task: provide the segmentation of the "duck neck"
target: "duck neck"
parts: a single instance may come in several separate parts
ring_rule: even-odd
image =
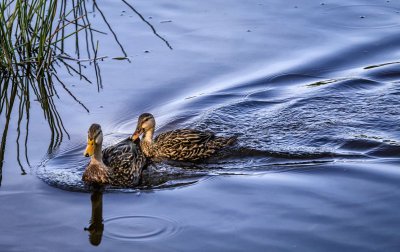
[[[94,148],[94,152],[92,156],[91,155],[91,160],[89,165],[84,172],[83,177],[82,175],[82,180],[89,183],[101,184],[105,184],[110,183],[110,170],[103,162],[102,157],[102,153],[101,144],[99,145],[96,144]]]
[[[153,142],[152,138],[154,133],[154,128],[152,129],[150,129],[144,132],[143,139],[142,138],[141,144],[142,150],[146,156],[152,156],[153,150]]]
[[[92,160],[96,161],[100,163],[103,163],[102,158],[102,152],[101,143],[100,145],[96,144],[95,145],[94,152],[92,158]]]
[[[143,141],[145,141],[149,143],[152,143],[152,138],[154,133],[154,129],[150,129],[144,132]]]

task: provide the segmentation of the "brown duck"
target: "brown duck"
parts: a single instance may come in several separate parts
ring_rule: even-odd
[[[193,129],[180,129],[174,130],[160,134],[153,141],[153,137],[155,126],[155,120],[152,114],[146,113],[139,116],[137,127],[132,137],[134,141],[142,134],[143,134],[142,140],[140,142],[141,149],[145,155],[155,161],[167,159],[182,161],[199,161],[210,157],[223,147],[233,143],[237,137],[217,137],[211,132],[205,132]]]
[[[96,124],[92,124],[88,132],[88,144],[84,154],[87,157],[91,156],[91,160],[82,177],[83,181],[89,184],[109,184],[117,186],[129,187],[137,185],[139,182],[142,170],[146,164],[146,158],[140,149],[136,147],[136,144],[130,137],[114,145],[107,148],[102,151],[103,134],[100,125]]]

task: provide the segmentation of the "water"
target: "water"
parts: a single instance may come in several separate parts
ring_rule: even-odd
[[[117,36],[131,62],[110,59],[124,55],[96,10],[91,15],[92,25],[109,33],[96,35],[100,45],[99,56],[110,56],[100,64],[104,87],[101,91],[61,72],[62,77],[90,110],[89,115],[69,98],[62,99],[58,104],[71,137],[50,155],[46,155],[48,133],[42,127],[40,110],[32,109],[36,123],[32,122],[28,150],[32,166],[27,175],[21,177],[16,160],[15,131],[9,133],[0,192],[1,204],[0,248],[5,251],[84,251],[101,250],[201,251],[286,250],[316,251],[337,250],[398,251],[400,247],[399,228],[400,131],[400,74],[399,51],[400,4],[393,1],[353,1],[350,5],[338,2],[254,1],[232,3],[224,1],[173,3],[161,0],[150,4],[145,1],[131,3],[171,46],[172,50],[124,3],[108,1],[98,4]],[[172,129],[188,127],[214,131],[223,136],[238,135],[238,144],[228,152],[203,164],[161,163],[147,170],[143,187],[128,189],[110,188],[90,200],[90,195],[79,179],[88,161],[83,155],[88,127],[94,122],[102,124],[106,146],[123,139],[135,130],[137,117],[144,112],[154,113],[157,123],[157,133]],[[89,220],[103,220],[90,232],[83,230],[89,227]]]

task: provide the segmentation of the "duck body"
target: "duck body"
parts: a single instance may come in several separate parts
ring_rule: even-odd
[[[85,152],[85,156],[92,156],[91,160],[82,177],[83,181],[89,184],[110,184],[115,186],[130,187],[138,185],[140,181],[141,173],[147,162],[146,157],[140,149],[138,141],[134,142],[130,137],[120,142],[101,151],[102,139],[102,134],[100,126],[97,124],[93,124],[89,130],[88,139],[88,146]]]
[[[85,170],[82,177],[82,181],[83,181],[88,184],[96,184],[101,185],[110,184],[110,180],[113,175],[109,169],[110,168],[106,167],[104,163],[99,161],[95,159],[92,159],[89,164],[87,168]]]
[[[102,158],[103,162],[111,171],[112,176],[109,179],[111,185],[122,186],[127,186],[138,185],[140,178],[142,169],[146,166],[146,158],[140,148],[139,141],[134,142],[130,137],[120,142],[103,150],[102,154],[104,154]]]
[[[153,141],[152,137],[154,132],[155,122],[154,117],[150,114],[146,113],[139,116],[138,125],[132,139],[136,139],[140,134],[144,135],[140,143],[141,148],[146,157],[150,158],[154,161],[158,161],[164,159],[169,159],[179,161],[200,161],[208,158],[224,147],[231,144],[236,141],[236,137],[217,137],[214,133],[207,131],[201,131],[193,129],[179,129],[166,132],[159,135]]]

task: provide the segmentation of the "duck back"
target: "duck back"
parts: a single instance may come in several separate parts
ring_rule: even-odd
[[[146,157],[142,152],[140,148],[138,143],[133,141],[129,138],[128,138],[120,142],[103,150],[103,161],[106,166],[109,167],[110,171],[113,175],[110,179],[110,184],[117,186],[134,186],[138,184],[140,180],[141,173],[146,164]]]
[[[154,156],[181,161],[199,161],[207,158],[223,147],[232,143],[236,140],[236,137],[216,137],[213,132],[205,131],[201,131],[193,129],[179,129],[160,134],[154,139],[155,147],[153,150]]]

